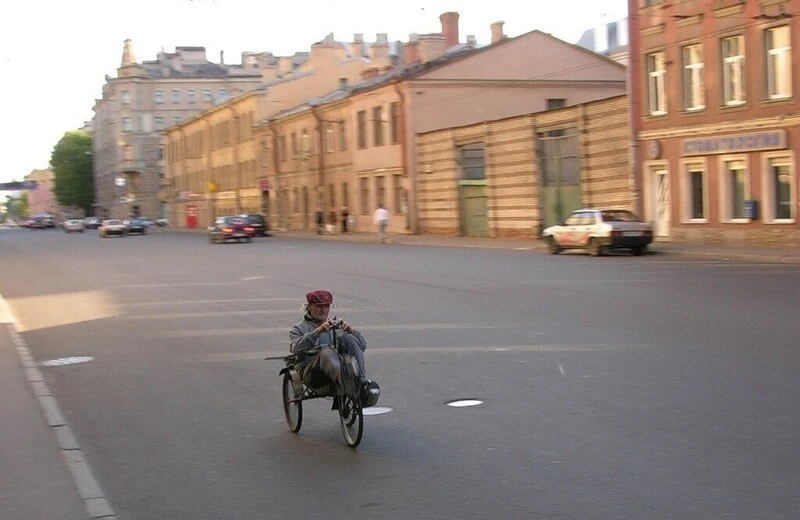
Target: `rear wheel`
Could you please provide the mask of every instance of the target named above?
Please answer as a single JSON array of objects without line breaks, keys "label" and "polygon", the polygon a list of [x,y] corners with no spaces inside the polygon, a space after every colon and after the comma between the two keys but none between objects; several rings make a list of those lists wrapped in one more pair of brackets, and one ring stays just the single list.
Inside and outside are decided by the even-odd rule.
[{"label": "rear wheel", "polygon": [[647,252],[647,245],[643,245],[639,246],[635,246],[632,250],[634,255],[638,256],[646,252]]},{"label": "rear wheel", "polygon": [[290,431],[296,433],[301,429],[303,415],[302,412],[302,402],[297,400],[300,396],[296,395],[294,386],[290,374],[286,372],[283,379],[283,402],[286,421]]},{"label": "rear wheel", "polygon": [[363,430],[363,413],[362,404],[360,399],[345,395],[336,398],[340,400],[339,409],[340,421],[344,438],[348,446],[355,448],[358,446],[362,438]]}]

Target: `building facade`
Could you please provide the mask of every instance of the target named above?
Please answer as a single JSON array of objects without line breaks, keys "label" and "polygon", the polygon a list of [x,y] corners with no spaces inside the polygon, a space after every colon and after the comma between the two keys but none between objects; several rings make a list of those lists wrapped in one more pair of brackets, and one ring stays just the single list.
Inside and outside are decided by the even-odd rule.
[{"label": "building facade", "polygon": [[32,170],[23,180],[36,182],[36,188],[31,190],[27,190],[28,196],[29,215],[49,214],[54,216],[58,216],[60,212],[58,203],[53,192],[54,172],[49,168]]},{"label": "building facade", "polygon": [[627,148],[619,145],[628,139],[628,101],[625,95],[569,107],[419,134],[417,138],[419,180],[418,188],[420,232],[430,234],[529,238],[538,237],[543,228],[558,223],[572,211],[584,207],[616,207],[633,209],[633,201]]},{"label": "building facade", "polygon": [[636,190],[643,215],[654,222],[658,239],[713,243],[800,245],[800,225],[798,221],[798,191],[797,152],[800,147],[800,82],[798,45],[800,0],[732,0],[665,2],[655,0],[631,1],[631,7],[638,15],[630,18],[632,126],[636,136],[635,156]]},{"label": "building facade", "polygon": [[177,47],[174,53],[160,52],[156,60],[138,63],[134,56],[131,41],[126,39],[117,78],[106,77],[101,98],[96,100],[91,126],[93,137],[93,171],[95,190],[96,214],[122,217],[131,213],[137,205],[141,214],[152,217],[165,217],[165,208],[159,198],[163,173],[163,154],[159,134],[168,127],[208,109],[234,96],[253,89],[262,83],[261,54],[243,53],[242,64],[226,65],[221,55],[220,63],[208,62],[204,47]]},{"label": "building facade", "polygon": [[[270,110],[275,92],[281,86],[291,93],[308,72],[300,69],[268,85],[258,99],[258,115],[249,146],[257,151],[258,176],[236,187],[240,192],[258,187],[273,226],[289,229],[312,229],[317,208],[321,208],[328,222],[346,206],[358,231],[372,229],[372,212],[381,203],[391,212],[390,232],[421,233],[418,188],[421,173],[418,168],[417,135],[582,104],[625,94],[625,66],[536,30],[513,39],[504,37],[502,22],[491,24],[492,44],[480,47],[471,35],[461,44],[458,31],[458,12],[441,14],[442,32],[434,34],[412,34],[407,43],[387,45],[381,36],[357,62],[368,64],[360,69],[359,82],[340,75],[337,88],[322,93],[316,92],[302,102],[277,112]],[[210,170],[194,171],[191,178],[177,179],[190,171],[177,165],[191,128],[202,129],[218,113],[216,108],[167,130],[164,135],[167,148],[167,177],[178,186],[194,186],[199,191]],[[211,203],[212,195],[186,189],[196,202],[176,201],[175,213],[201,211]],[[331,37],[311,47],[330,46],[329,53],[340,47]],[[217,158],[199,160],[197,168],[216,162]],[[233,105],[244,102],[246,96],[230,101]],[[217,149],[211,153],[220,155],[226,152]],[[455,226],[451,232],[463,232]]]}]

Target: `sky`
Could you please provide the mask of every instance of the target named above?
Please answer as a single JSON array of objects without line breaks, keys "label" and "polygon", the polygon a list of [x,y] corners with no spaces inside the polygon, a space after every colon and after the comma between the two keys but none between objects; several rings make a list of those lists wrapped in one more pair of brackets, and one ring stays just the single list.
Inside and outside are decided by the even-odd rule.
[{"label": "sky", "polygon": [[0,97],[4,102],[5,121],[0,126],[0,182],[20,180],[34,169],[47,167],[52,149],[65,132],[79,128],[93,116],[92,107],[108,75],[116,77],[125,38],[130,38],[137,61],[154,60],[161,49],[172,53],[176,46],[205,46],[209,60],[217,63],[222,49],[227,63],[239,63],[242,51],[269,51],[278,56],[308,51],[311,45],[332,32],[339,41],[351,41],[354,33],[363,33],[366,42],[375,41],[375,33],[388,33],[389,41],[408,41],[408,34],[441,32],[440,13],[458,11],[460,40],[465,41],[467,35],[475,35],[479,44],[490,43],[490,23],[503,20],[505,35],[512,37],[538,29],[575,44],[585,30],[626,17],[628,0],[406,0],[402,1],[332,0],[279,1],[268,0],[20,0],[6,6],[0,25]]}]

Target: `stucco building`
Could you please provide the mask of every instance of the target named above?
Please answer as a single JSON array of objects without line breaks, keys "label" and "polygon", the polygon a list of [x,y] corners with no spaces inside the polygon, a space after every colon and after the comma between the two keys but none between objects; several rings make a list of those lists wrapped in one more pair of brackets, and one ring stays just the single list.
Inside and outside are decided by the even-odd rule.
[{"label": "stucco building", "polygon": [[657,236],[663,240],[747,244],[800,244],[800,225],[797,220],[798,198],[797,151],[800,147],[799,55],[798,46],[800,0],[732,0],[664,2],[657,0],[631,0],[630,9],[638,15],[630,17],[632,126],[638,142],[634,150],[638,203],[646,218],[654,221]]},{"label": "stucco building", "polygon": [[[386,40],[380,36],[358,62],[363,64],[357,81],[340,72],[335,87],[324,91],[307,91],[309,98],[276,112],[270,109],[274,89],[281,84],[290,92],[303,77],[303,70],[287,76],[258,95],[256,120],[250,140],[236,145],[257,150],[256,174],[228,176],[238,183],[224,199],[204,188],[213,172],[207,168],[189,173],[189,162],[183,158],[187,134],[203,131],[219,112],[230,115],[241,110],[210,111],[165,131],[168,181],[175,183],[179,196],[194,200],[175,200],[174,210],[178,223],[186,222],[186,211],[210,215],[223,207],[223,199],[243,200],[253,187],[261,190],[262,209],[268,211],[272,225],[294,229],[312,229],[314,214],[320,206],[327,216],[347,205],[358,230],[372,229],[372,211],[383,203],[392,214],[391,231],[416,233],[425,230],[419,219],[418,180],[425,172],[419,172],[417,135],[616,97],[625,93],[625,66],[536,30],[512,39],[504,36],[502,21],[490,25],[491,44],[480,46],[472,35],[460,42],[457,12],[441,14],[442,32],[434,34],[412,34],[407,42],[372,49]],[[228,152],[206,148],[203,153],[213,154],[193,164],[213,164]],[[231,106],[250,103],[248,95],[230,101]],[[319,43],[338,48],[334,39],[329,38]]]},{"label": "stucco building", "polygon": [[28,199],[29,215],[48,214],[55,216],[59,214],[59,207],[53,192],[53,186],[54,172],[49,168],[41,169],[32,170],[30,174],[26,175],[23,180],[36,182],[36,188],[31,190],[26,190],[28,194]]},{"label": "stucco building", "polygon": [[163,172],[163,159],[160,141],[160,132],[167,127],[200,113],[227,99],[253,89],[262,83],[262,68],[277,61],[274,57],[260,53],[243,53],[241,64],[228,65],[221,54],[219,63],[208,62],[205,47],[177,47],[174,53],[160,52],[156,60],[138,62],[133,53],[132,42],[126,39],[116,77],[107,77],[102,89],[102,97],[96,100],[91,125],[93,137],[93,171],[97,212],[119,217],[129,214],[134,206],[139,206],[142,214],[153,217],[163,216],[165,209],[158,198]]}]

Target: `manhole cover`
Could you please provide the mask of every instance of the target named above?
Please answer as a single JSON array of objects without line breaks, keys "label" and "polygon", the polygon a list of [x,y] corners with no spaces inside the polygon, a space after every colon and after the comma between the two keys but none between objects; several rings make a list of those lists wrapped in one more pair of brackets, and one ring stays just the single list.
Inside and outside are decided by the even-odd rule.
[{"label": "manhole cover", "polygon": [[394,410],[389,407],[371,407],[363,409],[363,415],[377,415],[386,414]]},{"label": "manhole cover", "polygon": [[474,399],[458,399],[460,400],[455,400],[447,402],[447,406],[456,407],[466,407],[477,406],[484,403],[482,400]]},{"label": "manhole cover", "polygon": [[44,360],[39,362],[39,366],[47,367],[64,366],[76,364],[87,363],[95,360],[95,357],[89,356],[76,356],[74,357],[67,357],[48,360]]}]

